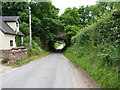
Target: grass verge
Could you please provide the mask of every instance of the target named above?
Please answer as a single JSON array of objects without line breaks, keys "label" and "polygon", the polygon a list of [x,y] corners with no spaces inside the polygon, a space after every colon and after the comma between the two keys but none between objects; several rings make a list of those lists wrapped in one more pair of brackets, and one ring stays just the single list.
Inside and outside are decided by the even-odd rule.
[{"label": "grass verge", "polygon": [[94,80],[95,80],[100,87],[105,88],[120,88],[120,85],[118,73],[117,71],[118,69],[117,67],[115,71],[115,68],[110,68],[112,67],[105,66],[101,64],[100,60],[96,60],[96,62],[92,60],[91,61],[91,56],[87,55],[89,56],[79,58],[77,55],[74,55],[70,53],[66,52],[62,53],[71,61],[77,65],[78,66],[84,69],[84,71],[86,71],[93,79]]}]

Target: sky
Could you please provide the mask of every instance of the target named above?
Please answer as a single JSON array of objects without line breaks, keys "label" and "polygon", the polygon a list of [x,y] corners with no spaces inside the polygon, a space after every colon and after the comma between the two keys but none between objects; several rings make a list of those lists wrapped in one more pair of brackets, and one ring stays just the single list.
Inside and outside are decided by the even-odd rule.
[{"label": "sky", "polygon": [[60,9],[59,15],[60,15],[65,12],[64,11],[64,10],[69,7],[75,7],[79,8],[79,6],[86,5],[84,6],[89,5],[95,5],[97,0],[52,0],[52,4],[58,8]]}]

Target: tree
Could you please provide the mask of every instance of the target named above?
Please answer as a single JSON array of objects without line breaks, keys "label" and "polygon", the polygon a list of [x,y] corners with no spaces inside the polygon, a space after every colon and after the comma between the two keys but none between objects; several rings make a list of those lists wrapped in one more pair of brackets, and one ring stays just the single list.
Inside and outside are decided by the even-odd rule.
[{"label": "tree", "polygon": [[23,22],[20,24],[20,31],[24,33],[26,37],[27,36],[29,35],[29,26],[28,28],[29,25],[27,23]]},{"label": "tree", "polygon": [[79,28],[77,26],[73,25],[68,25],[65,27],[65,31],[67,35],[71,38],[72,37],[78,32]]},{"label": "tree", "polygon": [[79,18],[78,9],[74,7],[75,8],[69,8],[65,9],[65,12],[60,16],[61,22],[62,22],[64,26],[71,25],[75,25],[79,26],[80,23]]},{"label": "tree", "polygon": [[89,25],[89,21],[90,22],[92,18],[91,17],[91,10],[89,9],[92,9],[88,6],[84,7],[85,6],[81,6],[78,11],[79,12],[79,16],[80,24],[83,26],[87,25],[88,23]]},{"label": "tree", "polygon": [[28,28],[29,23],[28,19],[29,21],[28,12],[28,8],[29,4],[31,6],[32,16],[32,31],[33,39],[37,37],[43,41],[47,42],[48,41],[55,38],[57,33],[63,28],[62,23],[61,23],[59,18],[58,15],[59,9],[54,6],[51,2],[34,2],[30,3],[24,2],[3,2],[2,7],[3,12],[3,16],[20,16],[20,20],[21,22],[20,27],[20,31],[22,31],[26,36],[26,38],[29,34],[29,28]]},{"label": "tree", "polygon": [[18,16],[18,12],[27,12],[28,8],[28,3],[26,2],[2,2],[2,15],[5,16]]}]

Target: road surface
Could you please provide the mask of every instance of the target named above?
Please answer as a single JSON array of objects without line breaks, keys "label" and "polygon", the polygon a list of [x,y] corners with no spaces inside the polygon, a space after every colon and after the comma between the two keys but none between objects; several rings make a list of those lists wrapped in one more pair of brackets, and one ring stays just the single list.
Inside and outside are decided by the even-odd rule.
[{"label": "road surface", "polygon": [[64,46],[62,43],[57,49],[62,49]]},{"label": "road surface", "polygon": [[33,61],[28,64],[22,66],[16,69],[15,69],[10,72],[2,74],[2,88],[91,88],[95,87],[95,86],[89,78],[84,75],[82,71],[80,71],[66,58],[61,54],[59,53],[54,53],[42,58],[35,61]]}]

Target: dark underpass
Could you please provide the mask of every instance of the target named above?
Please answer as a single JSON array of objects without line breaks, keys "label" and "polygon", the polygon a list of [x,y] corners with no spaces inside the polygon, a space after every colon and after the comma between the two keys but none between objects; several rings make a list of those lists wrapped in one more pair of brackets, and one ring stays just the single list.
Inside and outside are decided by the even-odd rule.
[{"label": "dark underpass", "polygon": [[61,36],[61,33],[58,37],[53,40],[49,41],[48,44],[49,50],[57,53],[60,53],[66,50],[66,48],[70,46],[70,39],[66,36],[68,35],[62,34]]}]

